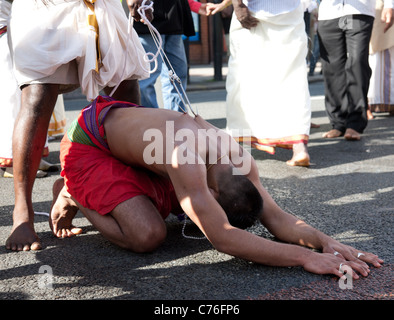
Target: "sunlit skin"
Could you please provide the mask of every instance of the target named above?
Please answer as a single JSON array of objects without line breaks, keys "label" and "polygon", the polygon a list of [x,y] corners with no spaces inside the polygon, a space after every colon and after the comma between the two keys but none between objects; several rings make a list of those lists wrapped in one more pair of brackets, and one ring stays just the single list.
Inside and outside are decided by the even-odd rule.
[{"label": "sunlit skin", "polygon": [[[13,138],[13,165],[15,204],[13,212],[13,226],[5,245],[8,250],[19,251],[40,250],[42,247],[41,242],[34,229],[34,213],[32,199],[32,194],[34,182],[41,158],[47,134],[49,123],[59,91],[59,86],[56,84],[31,84],[22,87],[21,102],[21,108],[15,122]],[[129,80],[121,83],[112,97],[135,103],[140,103],[139,86],[137,80]],[[127,0],[128,5],[133,15],[137,15],[137,10],[140,6],[143,0]],[[152,19],[152,12],[147,10],[146,15],[148,19]],[[112,88],[104,88],[106,94],[110,94]]]},{"label": "sunlit skin", "polygon": [[[143,155],[145,150],[152,142],[143,140],[143,133],[154,128],[163,134],[163,141],[166,141],[166,123],[173,122],[175,131],[187,129],[198,135],[198,129],[210,129],[214,127],[199,116],[195,117],[163,109],[135,108],[121,108],[109,110],[104,126],[108,144],[113,155],[123,162],[135,167],[141,167],[170,178],[183,211],[200,229],[217,250],[249,261],[272,266],[301,266],[307,271],[319,274],[333,274],[339,277],[344,276],[338,267],[343,263],[352,268],[355,280],[361,275],[366,277],[370,271],[367,262],[378,268],[384,262],[373,254],[365,252],[358,258],[358,249],[342,244],[281,209],[261,184],[257,166],[252,156],[229,136],[231,143],[227,144],[227,149],[221,150],[221,145],[208,145],[205,149],[198,146],[197,139],[188,139],[179,142],[175,141],[171,154],[169,163],[146,163]],[[230,224],[225,213],[216,200],[218,177],[228,173],[229,168],[236,167],[228,156],[221,159],[208,170],[207,156],[213,149],[220,154],[240,154],[245,161],[251,161],[247,172],[243,172],[256,187],[264,201],[260,222],[281,242],[272,241],[235,227]],[[165,224],[159,221],[160,217],[152,214],[151,210],[146,210],[147,218],[138,219],[139,229],[129,234],[126,241],[122,229],[122,223],[134,226],[133,218],[126,212],[102,216],[79,205],[79,208],[98,229],[112,241],[124,247],[123,240],[133,244],[132,251],[142,252],[152,250],[161,244],[165,238]],[[155,226],[155,234],[161,236],[146,247],[140,237],[141,229],[148,228],[151,224]],[[143,199],[139,199],[138,204],[142,211],[146,209]],[[215,130],[205,130],[214,141]],[[58,207],[62,207],[62,196],[58,196]],[[187,151],[188,163],[184,163],[186,149]],[[72,228],[65,223],[63,229]],[[322,252],[311,250],[305,247],[317,249]],[[333,252],[340,252],[336,256]],[[135,246],[140,243],[141,247]]]}]

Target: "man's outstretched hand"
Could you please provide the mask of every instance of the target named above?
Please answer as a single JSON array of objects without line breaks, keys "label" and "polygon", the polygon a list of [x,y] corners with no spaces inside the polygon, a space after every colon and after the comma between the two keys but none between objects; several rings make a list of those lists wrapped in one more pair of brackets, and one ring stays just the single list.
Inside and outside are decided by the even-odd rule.
[{"label": "man's outstretched hand", "polygon": [[346,266],[350,268],[354,271],[352,275],[355,280],[359,278],[359,274],[367,277],[370,271],[368,263],[379,268],[384,261],[374,254],[358,250],[350,246],[341,243],[332,239],[332,241],[327,242],[323,247],[323,253],[311,252],[304,265],[303,266],[307,271],[319,274],[333,274],[339,277],[343,277],[344,267]]}]

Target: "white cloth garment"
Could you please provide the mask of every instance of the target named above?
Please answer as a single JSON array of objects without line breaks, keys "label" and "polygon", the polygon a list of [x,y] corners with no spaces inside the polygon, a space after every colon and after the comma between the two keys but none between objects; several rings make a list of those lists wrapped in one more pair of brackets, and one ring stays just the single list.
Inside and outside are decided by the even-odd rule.
[{"label": "white cloth garment", "polygon": [[394,30],[393,26],[384,32],[385,23],[381,22],[380,18],[383,7],[383,0],[376,0],[376,12],[370,44],[370,51],[369,62],[372,72],[368,94],[368,101],[372,112],[394,112]]},{"label": "white cloth garment", "polygon": [[394,112],[394,91],[393,87],[394,81],[394,47],[375,53],[369,56],[369,61],[372,71],[372,75],[370,81],[370,85],[368,93],[368,98],[369,104],[373,112]]},{"label": "white cloth garment", "polygon": [[242,27],[238,20],[234,17],[230,30],[230,47],[231,54],[228,67],[228,74],[226,82],[227,96],[226,104],[227,130],[234,138],[252,136],[252,141],[258,144],[256,148],[272,153],[275,146],[291,148],[293,143],[307,142],[309,137],[311,118],[310,98],[307,79],[306,55],[307,51],[307,38],[303,18],[303,8],[300,4],[298,8],[289,13],[267,18],[260,18],[258,26],[249,30]]},{"label": "white cloth garment", "polygon": [[[320,3],[319,9],[319,20],[327,20],[339,18],[347,15],[362,14],[371,16],[375,17],[375,12],[376,0],[325,0]],[[384,8],[394,8],[394,0],[384,0]]]},{"label": "white cloth garment", "polygon": [[247,6],[250,11],[254,12],[255,15],[260,16],[264,16],[269,17],[287,13],[292,11],[296,9],[301,3],[304,11],[309,10],[307,11],[311,11],[318,6],[317,5],[316,0],[280,0],[282,1],[274,0],[243,0],[242,2]]},{"label": "white cloth garment", "polygon": [[143,79],[149,77],[149,65],[142,59],[145,52],[133,27],[130,35],[128,48],[126,49],[128,21],[123,8],[119,0],[97,0],[94,4],[94,11],[98,24],[99,44],[101,55],[101,63],[98,74],[95,69],[97,60],[96,47],[96,38],[97,30],[88,24],[88,18],[92,13],[83,0],[50,0],[45,6],[42,1],[26,0],[15,0],[13,4],[10,29],[11,33],[15,75],[19,84],[38,83],[80,84],[82,92],[86,95],[88,100],[92,100],[99,94],[99,90],[107,86],[113,87],[126,79]]},{"label": "white cloth garment", "polygon": [[58,97],[51,117],[48,129],[48,136],[51,137],[64,134],[66,130],[66,126],[67,122],[64,103],[63,95],[58,95]]},{"label": "white cloth garment", "polygon": [[[282,1],[274,0],[243,0],[242,2],[247,6],[250,11],[254,12],[255,15],[260,16],[264,16],[268,17],[286,13],[290,12],[297,8],[300,4],[300,0],[280,0]],[[307,0],[301,0],[304,1],[309,1]]]},{"label": "white cloth garment", "polygon": [[[12,166],[12,139],[14,123],[20,108],[21,92],[14,77],[12,69],[12,62],[10,54],[7,36],[7,33],[0,36],[0,95],[1,99],[0,108],[0,166],[5,167]],[[8,24],[9,17],[11,10],[11,4],[4,0],[0,0],[0,28],[6,27]]]}]

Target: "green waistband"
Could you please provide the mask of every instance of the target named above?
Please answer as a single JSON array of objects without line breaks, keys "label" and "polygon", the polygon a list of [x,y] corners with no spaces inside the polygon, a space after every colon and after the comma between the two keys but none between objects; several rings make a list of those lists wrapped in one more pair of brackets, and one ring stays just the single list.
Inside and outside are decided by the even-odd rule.
[{"label": "green waistband", "polygon": [[69,129],[67,131],[67,135],[70,141],[73,142],[79,143],[96,147],[88,135],[81,127],[78,122],[78,119],[75,119],[70,125]]}]

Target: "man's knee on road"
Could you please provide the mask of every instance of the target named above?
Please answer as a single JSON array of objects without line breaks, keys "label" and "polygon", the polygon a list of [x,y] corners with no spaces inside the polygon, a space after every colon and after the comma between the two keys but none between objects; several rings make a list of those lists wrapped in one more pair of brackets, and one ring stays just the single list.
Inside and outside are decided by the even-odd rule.
[{"label": "man's knee on road", "polygon": [[141,229],[137,235],[125,235],[125,240],[122,246],[126,249],[130,250],[137,253],[146,253],[151,252],[158,248],[164,241],[166,237],[167,233],[166,228],[164,221],[160,222],[153,222]]}]

